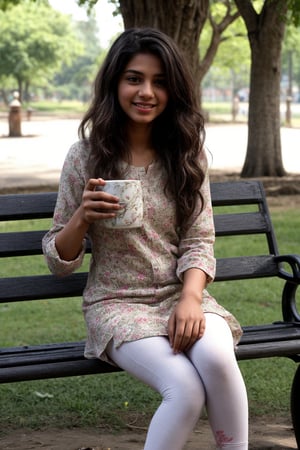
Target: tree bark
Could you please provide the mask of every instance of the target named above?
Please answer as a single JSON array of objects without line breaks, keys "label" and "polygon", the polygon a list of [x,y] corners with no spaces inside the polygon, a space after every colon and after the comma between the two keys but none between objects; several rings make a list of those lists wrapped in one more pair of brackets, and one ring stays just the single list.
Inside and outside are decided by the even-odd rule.
[{"label": "tree bark", "polygon": [[282,176],[286,174],[282,161],[280,127],[280,106],[281,50],[285,27],[285,19],[288,7],[286,0],[265,0],[263,7],[259,15],[254,9],[251,0],[234,0],[246,24],[251,50],[251,64],[248,124],[248,141],[246,157],[241,175],[243,177]]}]

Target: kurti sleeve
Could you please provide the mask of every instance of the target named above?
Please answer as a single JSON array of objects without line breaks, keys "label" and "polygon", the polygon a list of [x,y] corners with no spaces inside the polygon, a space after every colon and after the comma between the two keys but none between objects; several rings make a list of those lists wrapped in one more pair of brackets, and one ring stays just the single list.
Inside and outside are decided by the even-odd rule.
[{"label": "kurti sleeve", "polygon": [[182,282],[183,278],[183,273],[190,268],[199,268],[207,274],[207,281],[211,282],[215,275],[216,261],[214,257],[215,227],[214,226],[208,171],[206,169],[206,175],[201,188],[201,192],[204,200],[203,210],[199,213],[194,215],[190,225],[185,233],[181,237],[179,245],[179,254],[176,272],[178,277]]},{"label": "kurti sleeve", "polygon": [[55,239],[58,232],[65,226],[81,203],[82,195],[86,181],[86,157],[85,153],[86,146],[82,143],[78,142],[71,147],[66,157],[63,167],[61,175],[58,196],[53,218],[53,223],[51,228],[44,237],[42,242],[43,252],[49,268],[52,273],[61,276],[69,275],[81,266],[85,252],[85,239],[82,243],[82,250],[76,259],[72,261],[65,261],[60,258],[55,245]]}]

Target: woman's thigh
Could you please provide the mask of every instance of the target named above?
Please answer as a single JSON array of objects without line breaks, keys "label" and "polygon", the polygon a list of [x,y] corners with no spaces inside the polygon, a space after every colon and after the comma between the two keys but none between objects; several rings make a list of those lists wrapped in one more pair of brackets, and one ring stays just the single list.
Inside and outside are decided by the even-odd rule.
[{"label": "woman's thigh", "polygon": [[126,371],[151,387],[163,395],[173,390],[180,391],[185,395],[195,395],[204,397],[204,391],[202,383],[198,373],[193,364],[184,353],[174,354],[167,338],[162,335],[157,337],[151,337],[135,341],[123,343],[120,347],[114,348],[112,340],[108,346],[107,351],[111,359],[118,365]]},{"label": "woman's thigh", "polygon": [[206,313],[206,328],[203,337],[197,341],[187,353],[188,356],[196,367],[201,376],[208,371],[210,376],[214,373],[222,376],[222,372],[227,370],[232,367],[237,367],[236,357],[234,351],[234,344],[231,331],[227,323],[223,317],[213,313]]}]

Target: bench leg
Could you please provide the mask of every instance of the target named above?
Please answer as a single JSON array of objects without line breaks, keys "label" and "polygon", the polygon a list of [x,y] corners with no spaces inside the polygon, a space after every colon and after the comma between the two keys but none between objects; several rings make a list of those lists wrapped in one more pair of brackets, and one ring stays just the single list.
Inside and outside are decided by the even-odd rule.
[{"label": "bench leg", "polygon": [[297,448],[300,448],[300,366],[299,364],[294,377],[294,378],[291,391],[291,413],[293,426],[296,440],[297,444]]}]

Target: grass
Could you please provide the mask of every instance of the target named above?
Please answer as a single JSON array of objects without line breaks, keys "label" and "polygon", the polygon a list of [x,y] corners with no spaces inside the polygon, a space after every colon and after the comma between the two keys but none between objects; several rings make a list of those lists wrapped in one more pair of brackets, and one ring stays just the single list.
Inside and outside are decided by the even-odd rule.
[{"label": "grass", "polygon": [[[56,118],[72,115],[77,115],[81,117],[86,111],[88,107],[88,104],[77,100],[69,100],[55,101],[45,100],[43,101],[39,101],[27,103],[25,102],[22,103],[22,109],[25,113],[29,107],[33,109],[33,118],[46,115],[49,116],[58,117]],[[0,113],[7,113],[8,109],[6,105],[0,103]]]},{"label": "grass", "polygon": [[[204,111],[206,111],[209,115],[209,123],[232,123],[232,103],[229,101],[218,102],[204,101],[202,105]],[[247,123],[248,117],[248,105],[240,101],[239,112],[236,118],[236,123]],[[292,104],[292,109],[291,126],[295,128],[300,127],[300,116],[299,109],[297,104]],[[288,126],[285,122],[285,116],[283,112],[282,117],[282,126]],[[283,107],[283,111],[285,111],[285,104]]]},{"label": "grass", "polygon": [[[34,110],[36,112],[40,112],[50,114],[58,114],[77,113],[81,114],[85,112],[87,108],[87,104],[82,102],[73,100],[71,101],[64,100],[62,101],[43,101],[35,102],[30,105]],[[24,111],[26,107],[26,103],[24,109]]]},{"label": "grass", "polygon": [[[113,432],[121,429],[126,423],[133,422],[144,427],[161,400],[159,396],[146,386],[124,373],[111,374],[25,382],[0,385],[0,430],[23,427],[35,428],[52,427],[75,427],[98,426]],[[85,327],[81,311],[81,298],[76,298],[5,304],[0,304],[0,315],[1,345],[18,345],[81,339],[85,338]],[[239,362],[248,390],[251,416],[266,414],[274,416],[289,416],[289,398],[291,384],[296,364],[288,359],[270,358],[266,359]],[[279,280],[266,279],[257,281],[240,281],[228,283],[215,283],[209,290],[223,305],[237,316],[243,325],[252,324],[277,320],[281,317],[280,304],[280,296],[283,283]],[[300,253],[300,219],[298,210],[288,208],[284,211],[271,211],[281,253]],[[13,272],[32,273],[48,273],[42,257],[23,258],[21,266],[16,258],[8,258],[1,267],[2,274],[9,277]],[[249,239],[239,238],[235,241],[218,240],[216,246],[216,255],[224,254],[225,248],[231,247],[236,253],[255,252],[259,243]],[[49,228],[49,221],[31,221],[26,224],[26,229]],[[20,223],[0,223],[0,231],[12,231],[20,229]]]}]

